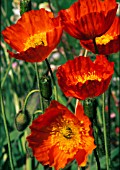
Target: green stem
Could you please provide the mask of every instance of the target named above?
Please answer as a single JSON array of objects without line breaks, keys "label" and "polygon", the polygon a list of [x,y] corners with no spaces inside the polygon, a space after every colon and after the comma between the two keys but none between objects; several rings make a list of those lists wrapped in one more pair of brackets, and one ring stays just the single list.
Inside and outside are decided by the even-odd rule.
[{"label": "green stem", "polygon": [[87,57],[88,50],[85,50],[84,57]]},{"label": "green stem", "polygon": [[43,105],[41,93],[40,83],[39,79],[39,75],[38,66],[36,62],[35,64],[35,68],[37,80],[37,84],[39,89],[40,103],[40,107],[42,111],[43,114]]},{"label": "green stem", "polygon": [[23,112],[25,112],[28,101],[29,97],[34,93],[37,92],[41,92],[37,89],[35,90],[33,90],[29,92],[25,99],[24,105],[23,108]]},{"label": "green stem", "polygon": [[7,125],[6,117],[4,107],[3,98],[1,93],[1,107],[3,118],[5,130],[8,144],[8,151],[10,162],[11,170],[14,170],[14,168],[12,156],[12,151],[11,147],[10,138]]},{"label": "green stem", "polygon": [[106,162],[107,170],[109,170],[109,157],[107,143],[107,133],[106,126],[105,113],[104,109],[105,107],[105,94],[102,94],[103,105],[102,109],[103,123],[104,133],[103,131],[104,135],[105,148],[106,158]]},{"label": "green stem", "polygon": [[54,12],[53,8],[52,10],[51,2],[52,1],[48,0],[48,2],[51,12],[55,13]]},{"label": "green stem", "polygon": [[60,4],[59,6],[58,0],[55,0],[57,7],[58,12],[60,9]]},{"label": "green stem", "polygon": [[13,58],[12,58],[9,65],[3,78],[1,84],[1,88],[3,88],[3,86],[8,74],[12,64],[14,60]]},{"label": "green stem", "polygon": [[[84,99],[83,105],[85,114],[90,118],[92,125],[93,130],[94,132],[93,134],[95,141],[96,146],[98,144],[97,140],[98,136],[97,129],[97,100],[94,98],[89,98],[85,100]],[[98,170],[100,170],[100,163],[99,159],[96,148],[94,151],[94,155],[97,163],[97,166]]]},{"label": "green stem", "polygon": [[57,88],[55,80],[53,75],[52,70],[49,63],[47,59],[45,59],[47,65],[50,72],[53,83],[54,89],[55,100],[58,100]]},{"label": "green stem", "polygon": [[89,167],[91,167],[93,163],[94,158],[93,151],[92,154],[87,158],[89,158],[88,162],[89,160]]},{"label": "green stem", "polygon": [[111,83],[108,90],[108,99],[107,97],[108,103],[108,117],[107,118],[108,126],[107,130],[108,128],[107,132],[108,136],[107,135],[108,140],[108,144],[107,142],[108,146],[108,150],[109,158],[109,164],[110,162],[109,166],[111,167],[112,164],[111,159],[111,122],[110,118],[111,110]]},{"label": "green stem", "polygon": [[95,147],[94,152],[94,154],[96,159],[97,165],[98,170],[100,170],[100,163],[99,158],[97,153],[97,149]]},{"label": "green stem", "polygon": [[9,26],[10,26],[10,23],[7,17],[5,16],[7,16],[6,11],[7,13],[6,8],[4,11],[4,9],[1,5],[1,13],[3,16],[6,22],[6,25]]},{"label": "green stem", "polygon": [[95,50],[95,53],[98,54],[99,54],[99,53],[96,42],[95,38],[94,37],[93,42]]}]

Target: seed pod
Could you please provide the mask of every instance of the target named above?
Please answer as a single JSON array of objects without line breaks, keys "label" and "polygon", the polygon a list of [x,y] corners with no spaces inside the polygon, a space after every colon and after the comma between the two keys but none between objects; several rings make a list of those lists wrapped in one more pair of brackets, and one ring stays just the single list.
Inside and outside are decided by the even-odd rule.
[{"label": "seed pod", "polygon": [[96,116],[97,102],[95,98],[89,98],[83,101],[83,103],[84,111],[87,116],[91,119],[95,119],[96,117]]},{"label": "seed pod", "polygon": [[48,100],[50,100],[50,98],[52,94],[51,80],[49,76],[43,76],[40,80],[41,93],[42,97]]},{"label": "seed pod", "polygon": [[26,109],[24,113],[22,110],[20,111],[19,112],[16,116],[15,119],[15,124],[18,131],[22,131],[26,129],[29,124],[31,120],[31,117],[28,111]]}]

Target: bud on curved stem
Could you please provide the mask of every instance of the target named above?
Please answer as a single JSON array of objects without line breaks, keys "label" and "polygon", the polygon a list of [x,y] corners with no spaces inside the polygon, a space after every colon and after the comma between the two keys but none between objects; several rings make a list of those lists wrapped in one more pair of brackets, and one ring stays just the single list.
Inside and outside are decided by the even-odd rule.
[{"label": "bud on curved stem", "polygon": [[18,111],[20,112],[16,115],[15,120],[16,127],[18,131],[22,131],[25,130],[30,123],[31,119],[31,117],[28,111],[26,109],[24,113],[21,109],[21,111]]}]

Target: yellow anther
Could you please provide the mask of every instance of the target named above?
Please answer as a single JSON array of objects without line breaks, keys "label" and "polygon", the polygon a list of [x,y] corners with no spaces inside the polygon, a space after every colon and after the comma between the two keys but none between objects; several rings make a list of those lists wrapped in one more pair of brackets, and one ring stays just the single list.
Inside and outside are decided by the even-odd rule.
[{"label": "yellow anther", "polygon": [[76,77],[78,82],[84,83],[88,80],[96,80],[100,82],[101,80],[101,78],[97,75],[96,75],[95,71],[93,72],[88,72],[88,74],[84,74],[83,76],[78,76]]},{"label": "yellow anther", "polygon": [[47,46],[47,40],[46,33],[44,32],[42,33],[35,34],[31,36],[30,36],[24,44],[24,51],[25,51],[31,47],[35,48],[36,46],[40,45]]},{"label": "yellow anther", "polygon": [[113,40],[116,35],[115,31],[113,35],[107,34],[105,34],[100,37],[96,37],[96,44],[101,45],[105,45],[112,40]]},{"label": "yellow anther", "polygon": [[49,127],[49,131],[51,128],[52,133],[51,134],[51,141],[52,145],[57,144],[57,146],[58,146],[60,150],[64,150],[65,153],[73,151],[75,147],[79,148],[83,147],[81,146],[82,140],[82,134],[83,136],[85,132],[83,133],[81,133],[83,130],[84,123],[81,119],[81,124],[74,124],[74,121],[70,119],[64,119],[63,117],[59,117],[59,119],[57,119],[57,123],[55,122],[51,124],[51,127]]},{"label": "yellow anther", "polygon": [[62,133],[65,138],[70,139],[72,138],[73,134],[73,133],[70,127],[64,127],[66,128],[62,128],[60,132]]}]

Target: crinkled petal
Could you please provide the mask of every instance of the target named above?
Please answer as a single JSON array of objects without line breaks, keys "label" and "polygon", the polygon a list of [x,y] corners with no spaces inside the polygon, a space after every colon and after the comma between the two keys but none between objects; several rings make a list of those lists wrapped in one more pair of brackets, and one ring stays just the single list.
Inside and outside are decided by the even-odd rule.
[{"label": "crinkled petal", "polygon": [[[98,56],[97,56],[95,61],[93,62],[91,61],[89,57],[81,57],[83,56],[78,57],[73,60],[69,60],[69,61],[58,68],[57,73],[58,83],[63,92],[66,96],[69,96],[74,97],[79,99],[83,99],[83,100],[89,97],[93,97],[98,96],[105,92],[107,89],[109,85],[111,79],[114,72],[114,63],[107,60],[105,56],[100,55]],[[90,75],[94,75],[92,76],[90,78]]]},{"label": "crinkled petal", "polygon": [[74,3],[69,9],[63,10],[60,11],[59,14],[64,25],[64,30],[68,33],[75,38],[82,40],[87,40],[92,39],[96,37],[100,36],[105,33],[109,29],[112,24],[116,14],[117,8],[117,3],[114,1],[110,1],[110,2],[107,0],[103,1],[97,0],[79,0],[79,1]]}]

